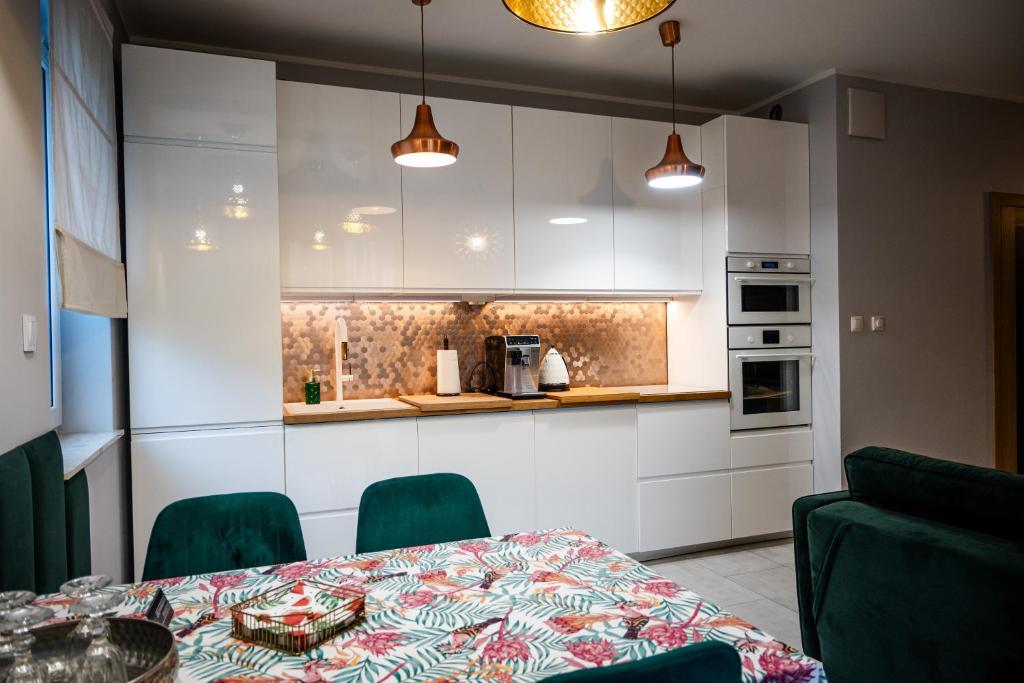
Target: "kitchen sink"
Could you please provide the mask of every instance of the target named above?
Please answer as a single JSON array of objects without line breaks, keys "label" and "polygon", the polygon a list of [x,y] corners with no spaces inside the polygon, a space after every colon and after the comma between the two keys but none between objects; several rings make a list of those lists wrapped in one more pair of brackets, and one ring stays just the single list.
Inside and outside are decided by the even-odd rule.
[{"label": "kitchen sink", "polygon": [[409,404],[390,398],[378,398],[376,399],[355,399],[339,401],[325,401],[316,405],[307,405],[303,403],[290,403],[286,406],[289,413],[294,415],[311,414],[322,414],[337,411],[364,411],[406,409],[413,408]]}]

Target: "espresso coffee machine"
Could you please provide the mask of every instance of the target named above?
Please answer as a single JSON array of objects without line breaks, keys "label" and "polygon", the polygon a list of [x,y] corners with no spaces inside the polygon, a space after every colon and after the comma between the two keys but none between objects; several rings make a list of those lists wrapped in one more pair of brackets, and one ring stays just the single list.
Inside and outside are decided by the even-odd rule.
[{"label": "espresso coffee machine", "polygon": [[483,390],[488,393],[510,398],[536,398],[546,395],[539,390],[540,352],[540,338],[536,335],[504,335],[502,336],[490,336],[485,339],[485,385]]}]

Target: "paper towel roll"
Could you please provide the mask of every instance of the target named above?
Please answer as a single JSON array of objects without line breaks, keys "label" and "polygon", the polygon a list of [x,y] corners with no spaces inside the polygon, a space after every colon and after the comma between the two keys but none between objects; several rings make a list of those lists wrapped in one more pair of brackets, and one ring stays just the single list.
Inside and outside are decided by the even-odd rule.
[{"label": "paper towel roll", "polygon": [[437,350],[437,396],[454,396],[461,394],[461,388],[457,350]]}]

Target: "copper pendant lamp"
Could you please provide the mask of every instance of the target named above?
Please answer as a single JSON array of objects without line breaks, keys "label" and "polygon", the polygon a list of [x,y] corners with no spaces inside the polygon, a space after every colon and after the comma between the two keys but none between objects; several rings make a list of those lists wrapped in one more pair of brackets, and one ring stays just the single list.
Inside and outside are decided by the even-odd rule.
[{"label": "copper pendant lamp", "polygon": [[502,0],[507,9],[518,18],[530,24],[553,31],[577,34],[591,34],[611,32],[631,27],[648,20],[669,8],[676,0]]},{"label": "copper pendant lamp", "polygon": [[659,163],[645,172],[645,176],[650,187],[662,189],[675,189],[693,186],[701,183],[705,174],[704,167],[691,161],[685,154],[680,136],[676,131],[676,116],[675,71],[674,48],[680,41],[680,28],[679,21],[665,21],[658,27],[663,45],[671,48],[672,56],[672,132],[668,139],[665,154]]},{"label": "copper pendant lamp", "polygon": [[425,73],[424,6],[432,0],[412,0],[412,3],[420,8],[421,22],[421,84],[422,102],[417,106],[413,128],[408,136],[392,145],[391,151],[395,161],[402,166],[425,168],[446,166],[456,162],[460,147],[455,142],[448,140],[441,135],[434,124],[431,108],[425,101],[426,86]]}]

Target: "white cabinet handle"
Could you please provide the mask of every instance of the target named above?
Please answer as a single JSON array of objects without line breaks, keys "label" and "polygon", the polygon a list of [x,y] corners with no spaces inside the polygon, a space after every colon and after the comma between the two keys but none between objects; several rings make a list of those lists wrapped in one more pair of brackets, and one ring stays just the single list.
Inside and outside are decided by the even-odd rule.
[{"label": "white cabinet handle", "polygon": [[810,352],[795,352],[797,353],[777,354],[762,353],[744,354],[736,354],[735,357],[738,360],[761,359],[790,360],[805,358],[813,358],[814,354]]},{"label": "white cabinet handle", "polygon": [[754,282],[758,282],[776,284],[794,284],[813,283],[814,279],[810,276],[804,277],[796,277],[792,276],[783,278],[766,276],[762,277],[735,276],[734,280],[739,283]]}]

